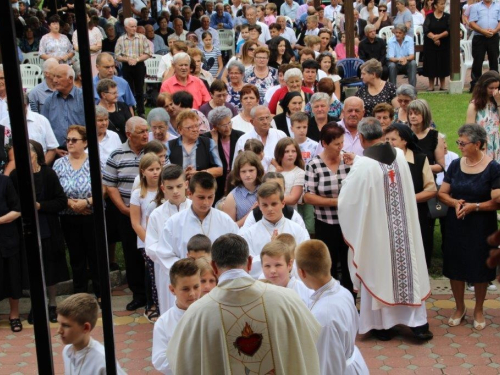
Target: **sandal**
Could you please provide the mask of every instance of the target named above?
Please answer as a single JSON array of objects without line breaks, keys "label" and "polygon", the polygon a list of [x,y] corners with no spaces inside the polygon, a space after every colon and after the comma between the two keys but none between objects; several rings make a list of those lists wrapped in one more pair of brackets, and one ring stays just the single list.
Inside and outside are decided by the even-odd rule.
[{"label": "sandal", "polygon": [[156,310],[151,310],[149,314],[145,317],[149,320],[148,321],[154,324],[158,319],[160,316],[159,311],[155,309]]},{"label": "sandal", "polygon": [[20,332],[23,330],[23,326],[21,322],[20,318],[11,319],[9,318],[10,325],[11,331],[15,333]]}]

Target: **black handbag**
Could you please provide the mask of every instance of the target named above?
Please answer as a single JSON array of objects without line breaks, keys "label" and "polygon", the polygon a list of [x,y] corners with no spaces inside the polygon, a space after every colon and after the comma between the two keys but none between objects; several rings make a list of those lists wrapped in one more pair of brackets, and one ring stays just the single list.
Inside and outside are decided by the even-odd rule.
[{"label": "black handbag", "polygon": [[[428,201],[427,202],[429,210],[430,216],[432,219],[444,217],[447,215],[448,209],[449,207],[438,199],[438,195],[437,197],[432,198]],[[439,191],[439,187],[438,187],[438,193]]]}]

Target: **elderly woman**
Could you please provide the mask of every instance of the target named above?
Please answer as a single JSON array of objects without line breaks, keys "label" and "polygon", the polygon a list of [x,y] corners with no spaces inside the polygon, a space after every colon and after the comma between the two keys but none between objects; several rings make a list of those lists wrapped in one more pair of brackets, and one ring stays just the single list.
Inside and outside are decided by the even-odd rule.
[{"label": "elderly woman", "polygon": [[48,21],[50,30],[50,32],[42,37],[40,41],[39,52],[40,59],[46,60],[52,57],[59,61],[59,63],[68,63],[74,55],[73,46],[68,38],[64,35],[60,34],[60,18],[57,14],[50,17]]},{"label": "elderly woman", "polygon": [[334,117],[328,114],[329,110],[331,97],[325,93],[315,93],[310,100],[312,115],[309,120],[307,136],[311,139],[318,142],[320,141],[321,133],[322,128],[328,123],[333,122],[339,119]]},{"label": "elderly woman", "polygon": [[392,105],[385,103],[379,103],[374,107],[372,111],[373,113],[373,117],[374,117],[379,121],[383,131],[384,130],[392,123],[393,123],[394,115],[394,109]]},{"label": "elderly woman", "polygon": [[432,121],[430,108],[426,102],[420,99],[418,99],[411,102],[408,106],[408,112],[409,124],[418,139],[418,145],[427,156],[432,172],[436,174],[443,171],[445,165],[444,154],[444,143],[437,130],[431,128]]},{"label": "elderly woman", "polygon": [[486,131],[480,126],[476,124],[468,124],[459,128],[457,144],[462,154],[462,158],[452,161],[445,176],[439,192],[439,198],[450,207],[446,219],[446,237],[444,242],[443,259],[443,275],[449,278],[456,305],[456,309],[447,323],[451,326],[458,326],[464,318],[466,313],[466,307],[464,301],[465,281],[474,284],[475,304],[473,317],[475,330],[483,330],[486,325],[483,308],[488,282],[495,280],[495,269],[488,268],[486,264],[490,249],[486,240],[488,236],[497,230],[496,210],[500,207],[498,203],[500,195],[500,165],[489,157],[483,150],[487,140]]},{"label": "elderly woman", "polygon": [[250,111],[259,104],[259,92],[256,86],[247,84],[242,87],[240,94],[242,109],[241,113],[232,119],[233,125],[233,129],[235,129],[246,133],[254,129],[252,123],[250,122],[251,118]]},{"label": "elderly woman", "polygon": [[242,104],[240,98],[242,89],[245,84],[243,79],[245,72],[245,67],[242,62],[235,60],[228,63],[227,68],[227,74],[228,78],[227,87],[229,103],[235,106],[240,113],[242,110]]},{"label": "elderly woman", "polygon": [[418,145],[418,139],[413,132],[407,125],[399,123],[395,123],[386,128],[384,132],[386,141],[394,147],[402,149],[405,154],[405,157],[409,165],[415,191],[416,197],[419,221],[424,247],[426,257],[427,267],[431,266],[432,247],[433,243],[432,239],[434,227],[429,219],[429,208],[427,202],[438,194],[433,174],[428,161],[427,156],[423,153]]},{"label": "elderly woman", "polygon": [[394,121],[399,123],[408,124],[408,117],[407,108],[410,102],[417,99],[417,91],[415,87],[411,85],[407,84],[402,84],[397,88],[396,92],[396,96],[397,106],[395,106]]},{"label": "elderly woman", "polygon": [[223,172],[222,167],[222,163],[219,156],[216,143],[211,139],[204,137],[200,137],[200,120],[198,114],[190,109],[183,109],[177,116],[177,127],[180,137],[169,141],[168,146],[167,156],[171,163],[182,166],[188,180],[199,171],[204,171],[210,173],[216,178],[222,176]]},{"label": "elderly woman", "polygon": [[157,99],[156,106],[162,108],[166,110],[170,118],[168,129],[170,139],[178,138],[179,134],[177,131],[177,127],[171,122],[173,122],[172,118],[175,117],[175,109],[173,104],[172,95],[166,92],[163,92],[158,95]]},{"label": "elderly woman", "polygon": [[383,81],[381,78],[383,70],[382,65],[377,59],[370,59],[361,65],[361,77],[365,86],[362,86],[355,94],[356,96],[361,98],[364,102],[365,110],[365,117],[369,117],[373,116],[373,109],[377,104],[382,103],[392,104],[393,106],[397,106],[396,91],[396,87],[391,82]]},{"label": "elderly woman", "polygon": [[288,137],[292,137],[293,134],[291,130],[291,122],[290,117],[294,114],[302,111],[303,103],[302,95],[298,92],[288,92],[285,96],[280,102],[280,106],[285,110],[280,114],[275,116],[274,119],[277,129],[283,131]]},{"label": "elderly woman", "polygon": [[166,145],[170,138],[174,139],[178,137],[169,137],[168,130],[170,120],[170,116],[164,108],[153,108],[149,113],[147,117],[147,122],[150,128],[149,137],[149,141],[155,139],[161,142]]},{"label": "elderly woman", "polygon": [[112,130],[116,131],[120,137],[121,141],[124,143],[127,139],[125,129],[125,125],[128,119],[132,117],[129,107],[124,102],[118,101],[118,90],[117,83],[110,79],[103,79],[99,81],[96,91],[100,100],[98,105],[106,109],[109,114],[109,120],[112,125]]},{"label": "elderly woman", "polygon": [[209,114],[208,119],[213,129],[209,132],[204,133],[202,136],[212,138],[217,145],[222,165],[222,176],[217,178],[217,188],[215,202],[221,199],[224,195],[226,185],[226,181],[232,167],[235,147],[238,140],[245,132],[233,129],[232,124],[232,111],[225,107],[215,107]]},{"label": "elderly woman", "polygon": [[67,208],[60,213],[60,219],[70,258],[70,264],[72,269],[74,293],[86,293],[88,285],[87,276],[87,265],[90,271],[94,293],[99,300],[100,296],[99,280],[95,242],[93,208],[93,200],[91,188],[90,168],[87,154],[85,150],[87,146],[87,138],[85,126],[73,125],[68,128],[66,142],[69,154],[55,161],[53,168],[58,177],[67,199]]},{"label": "elderly woman", "polygon": [[[322,127],[319,138],[324,150],[306,165],[305,172],[304,195],[303,199],[305,203],[313,205],[315,212],[315,227],[316,239],[323,241],[328,247],[332,260],[331,275],[340,281],[344,287],[353,292],[353,286],[350,276],[347,259],[348,248],[344,241],[338,218],[337,208],[338,204],[338,197],[343,179],[347,178],[350,168],[344,161],[342,152],[345,129],[333,121]],[[339,278],[337,265],[340,261],[342,277]]]},{"label": "elderly woman", "polygon": [[397,13],[393,21],[394,25],[404,24],[407,29],[407,35],[413,38],[414,36],[413,17],[411,11],[407,8],[408,0],[395,0],[394,4],[397,9]]},{"label": "elderly woman", "polygon": [[[45,282],[47,289],[49,322],[57,323],[57,306],[56,302],[57,284],[69,280],[69,274],[66,261],[64,239],[58,214],[65,209],[68,201],[57,175],[52,168],[45,165],[45,158],[41,144],[30,139],[30,152],[36,196],[36,209],[37,207],[41,242],[41,255],[43,262]],[[11,176],[12,180],[18,193],[19,193],[19,183],[16,170],[13,170]],[[31,309],[28,319],[29,324],[33,324],[33,315]]]},{"label": "elderly woman", "polygon": [[[98,72],[97,70],[96,63],[97,55],[101,52],[103,35],[98,27],[94,27],[94,24],[91,20],[89,14],[87,14],[88,33],[89,43],[89,48],[91,53],[91,57],[92,77],[96,76]],[[72,36],[72,40],[75,51],[79,51],[77,32],[76,29]]]},{"label": "elderly woman", "polygon": [[[325,78],[320,79],[318,83],[318,92],[325,93],[330,97],[330,103],[328,112],[329,116],[340,120],[343,109],[343,105],[338,98],[335,93],[336,85],[333,80],[328,77],[323,77]],[[310,102],[306,104],[304,111],[309,114],[311,114],[311,104]]]},{"label": "elderly woman", "polygon": [[293,68],[286,71],[284,75],[284,79],[286,86],[279,89],[274,93],[269,103],[269,108],[272,114],[280,114],[283,110],[279,105],[279,101],[283,99],[287,92],[299,92],[304,100],[304,105],[314,93],[311,89],[303,86],[303,76],[301,70],[297,68]]},{"label": "elderly woman", "polygon": [[254,65],[246,70],[244,80],[246,83],[255,85],[259,91],[259,104],[263,104],[264,98],[267,90],[278,83],[278,70],[269,66],[270,50],[265,47],[257,47],[254,52]]}]

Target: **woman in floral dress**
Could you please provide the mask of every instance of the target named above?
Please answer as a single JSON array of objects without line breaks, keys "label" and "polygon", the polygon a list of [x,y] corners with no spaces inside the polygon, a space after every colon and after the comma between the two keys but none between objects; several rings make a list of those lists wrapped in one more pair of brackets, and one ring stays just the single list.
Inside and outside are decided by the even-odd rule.
[{"label": "woman in floral dress", "polygon": [[268,47],[257,47],[254,52],[254,65],[246,70],[245,75],[244,82],[257,86],[260,95],[259,104],[263,104],[265,95],[268,89],[277,84],[278,84],[278,70],[268,66],[270,54]]}]

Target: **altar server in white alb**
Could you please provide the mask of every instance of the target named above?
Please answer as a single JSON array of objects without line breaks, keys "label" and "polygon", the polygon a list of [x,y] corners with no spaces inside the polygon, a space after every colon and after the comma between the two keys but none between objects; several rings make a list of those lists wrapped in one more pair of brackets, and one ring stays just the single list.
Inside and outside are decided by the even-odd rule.
[{"label": "altar server in white alb", "polygon": [[[65,346],[62,353],[65,375],[78,374],[87,374],[106,375],[106,364],[104,346],[100,343],[91,337],[91,332],[95,327],[98,317],[99,307],[95,298],[89,294],[85,293],[79,293],[71,296],[58,305],[57,312],[57,318],[59,326],[58,330],[61,340]],[[116,361],[116,370],[118,375],[127,375]]]},{"label": "altar server in white alb", "polygon": [[187,243],[195,234],[203,234],[209,238],[212,242],[222,235],[229,233],[238,233],[238,225],[225,213],[212,207],[214,201],[217,184],[215,178],[210,174],[206,172],[198,172],[193,175],[189,181],[189,196],[192,202],[191,207],[172,216],[165,224],[160,237],[159,248],[162,255],[159,259],[163,268],[168,272],[174,263],[178,260],[187,257]]},{"label": "altar server in white alb", "polygon": [[287,233],[293,235],[298,244],[310,238],[307,230],[283,216],[283,208],[285,207],[284,198],[284,192],[280,185],[276,182],[265,182],[259,188],[257,194],[259,207],[262,213],[263,218],[245,231],[241,235],[248,243],[253,260],[252,270],[250,272],[251,276],[255,278],[259,277],[262,271],[260,260],[260,254],[263,247],[281,233]]},{"label": "altar server in white alb", "polygon": [[318,354],[315,345],[321,326],[295,292],[289,289],[254,280],[248,273],[252,266],[252,261],[246,241],[238,235],[228,234],[216,240],[212,247],[212,266],[219,281],[218,285],[207,295],[191,305],[179,322],[167,349],[167,358],[174,375],[198,374],[209,375],[234,374],[269,374],[320,375]]},{"label": "altar server in white alb", "polygon": [[304,302],[307,305],[311,296],[313,291],[304,285],[302,281],[291,274],[294,260],[286,244],[277,239],[275,239],[264,246],[260,255],[263,272],[266,280],[270,281],[274,285],[288,288],[294,290]]},{"label": "altar server in white alb", "polygon": [[309,308],[323,328],[316,344],[320,360],[321,375],[369,375],[369,371],[360,351],[355,344],[356,337],[358,330],[359,316],[353,301],[352,294],[331,276],[331,258],[328,248],[324,242],[317,240],[308,240],[299,245],[296,250],[296,261],[299,275],[305,285],[314,290],[309,302]]},{"label": "altar server in white alb", "polygon": [[176,296],[175,304],[168,311],[164,312],[154,326],[152,356],[152,361],[154,368],[163,374],[172,374],[166,355],[166,349],[178,323],[190,305],[200,298],[201,292],[201,285],[200,270],[193,259],[187,258],[175,262],[170,271],[170,279],[169,292]]},{"label": "altar server in white alb", "polygon": [[155,264],[155,278],[158,296],[159,309],[161,314],[167,311],[170,307],[174,306],[175,296],[169,291],[168,286],[170,281],[167,269],[161,266],[160,258],[167,256],[163,251],[165,248],[158,247],[161,233],[166,222],[171,216],[186,209],[190,208],[192,201],[186,198],[187,183],[184,172],[181,166],[173,164],[164,167],[161,176],[161,188],[165,202],[153,210],[149,216],[146,232],[145,245],[145,249],[146,253]]},{"label": "altar server in white alb", "polygon": [[360,318],[360,333],[371,331],[379,340],[391,340],[390,328],[400,324],[411,328],[415,337],[422,340],[430,340],[433,336],[428,326],[425,302],[431,292],[419,222],[414,189],[410,170],[402,150],[396,149],[382,140],[383,133],[379,122],[375,118],[369,117],[361,121],[358,127],[359,138],[364,151],[364,156],[355,158],[353,166],[343,183],[339,198],[339,220],[345,239],[349,246],[349,267],[354,286],[361,295]]}]

